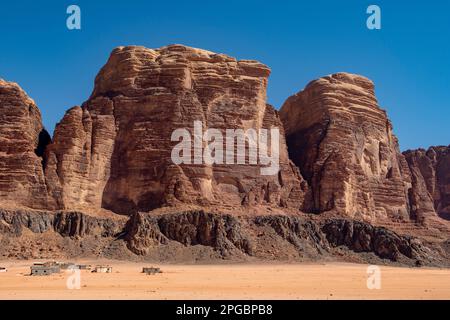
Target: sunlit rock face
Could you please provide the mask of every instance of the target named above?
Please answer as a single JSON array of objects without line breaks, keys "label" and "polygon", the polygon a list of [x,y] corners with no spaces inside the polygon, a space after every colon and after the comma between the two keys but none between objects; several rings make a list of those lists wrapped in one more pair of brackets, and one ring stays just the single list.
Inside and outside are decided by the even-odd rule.
[{"label": "sunlit rock face", "polygon": [[334,210],[351,217],[361,216],[366,219],[409,219],[409,208],[408,189],[412,188],[408,167],[403,155],[399,151],[398,142],[392,131],[392,127],[385,111],[380,108],[374,93],[374,86],[371,81],[361,76],[344,73],[339,73],[314,80],[303,90],[287,99],[279,112],[284,125],[290,156],[310,185],[312,192],[312,199],[309,210],[317,213]]},{"label": "sunlit rock face", "polygon": [[[303,204],[307,187],[297,169],[289,160],[282,125],[276,110],[266,104],[266,88],[270,69],[257,61],[239,60],[225,55],[179,45],[172,45],[155,50],[142,47],[119,47],[113,51],[108,61],[97,76],[93,93],[83,106],[70,109],[56,128],[53,144],[48,147],[46,173],[51,186],[51,194],[60,201],[61,207],[100,207],[127,214],[136,211],[146,211],[166,205],[189,204],[231,207],[261,205],[300,209]],[[280,170],[273,175],[261,175],[261,165],[238,164],[174,164],[170,153],[178,141],[171,141],[171,136],[175,129],[186,128],[193,134],[194,121],[201,121],[203,130],[214,128],[225,134],[226,129],[267,129],[276,128],[280,130],[279,166]],[[249,145],[245,144],[247,154]]]},{"label": "sunlit rock face", "polygon": [[3,206],[30,206],[40,208],[52,208],[55,204],[48,199],[46,183],[44,176],[42,155],[46,146],[50,140],[49,135],[43,128],[40,111],[34,102],[17,84],[0,79],[0,201]]}]

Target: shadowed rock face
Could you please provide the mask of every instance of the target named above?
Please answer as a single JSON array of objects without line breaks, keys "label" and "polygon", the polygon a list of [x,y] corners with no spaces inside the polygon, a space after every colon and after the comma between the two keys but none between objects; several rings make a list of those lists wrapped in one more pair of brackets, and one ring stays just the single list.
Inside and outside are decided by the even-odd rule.
[{"label": "shadowed rock face", "polygon": [[47,197],[47,189],[44,175],[42,153],[51,138],[42,126],[40,111],[33,101],[17,84],[0,80],[0,201],[9,202],[15,206],[26,206],[38,208],[52,208],[53,204]]},{"label": "shadowed rock face", "polygon": [[402,237],[387,229],[374,227],[372,225],[360,222],[344,220],[332,220],[324,225],[323,230],[327,236],[328,241],[335,246],[339,246],[344,245],[354,251],[359,252],[373,252],[382,258],[386,258],[392,260],[397,261],[402,254],[408,258],[415,259],[419,257],[420,243],[415,239],[407,237]]},{"label": "shadowed rock face", "polygon": [[450,147],[430,147],[427,151],[422,149],[414,150],[407,150],[404,154],[410,168],[412,180],[412,188],[410,191],[411,210],[413,214],[418,220],[422,220],[437,213],[441,217],[450,221]]},{"label": "shadowed rock face", "polygon": [[312,199],[309,210],[318,213],[335,209],[342,214],[352,217],[358,215],[366,219],[391,218],[409,218],[409,206],[407,192],[411,184],[407,165],[403,156],[399,151],[397,140],[392,131],[392,127],[384,110],[380,109],[374,94],[374,87],[371,81],[363,77],[344,73],[339,73],[311,82],[304,90],[289,98],[281,108],[280,115],[284,124],[290,156],[312,188]]},{"label": "shadowed rock face", "polygon": [[145,255],[151,247],[161,244],[168,244],[171,240],[187,246],[192,246],[199,245],[212,247],[219,252],[221,256],[229,256],[234,251],[245,252],[243,253],[252,255],[252,249],[249,241],[247,237],[241,229],[241,224],[237,218],[230,215],[224,215],[208,213],[203,211],[193,211],[159,216],[138,213],[130,217],[126,230],[128,245],[129,249],[139,255]]},{"label": "shadowed rock face", "polygon": [[[264,250],[257,250],[261,244],[257,239],[271,233],[273,242],[284,241],[286,248],[293,248],[304,257],[323,257],[334,254],[336,246],[350,251],[359,253],[363,252],[372,253],[380,258],[412,264],[439,264],[443,257],[416,238],[399,235],[384,228],[375,227],[367,223],[340,219],[328,219],[321,224],[298,217],[279,216],[275,215],[250,217],[243,219],[238,219],[234,216],[213,214],[202,211],[189,211],[181,213],[158,216],[139,213],[131,217],[125,229],[127,234],[128,248],[139,255],[146,255],[153,246],[166,245],[173,240],[186,246],[199,245],[211,247],[218,251],[223,258],[238,253],[250,256],[265,255],[270,251],[270,245],[263,243]],[[278,251],[274,255],[281,255]]]},{"label": "shadowed rock face", "polygon": [[81,237],[90,236],[113,237],[121,232],[124,227],[124,223],[110,219],[94,217],[78,212],[60,212],[34,211],[25,209],[21,210],[6,210],[0,209],[0,230],[4,233],[10,234],[18,237],[22,235],[25,229],[29,229],[32,233],[43,233],[52,231],[66,237]]},{"label": "shadowed rock face", "polygon": [[[312,261],[334,257],[342,260],[377,263],[393,262],[409,265],[419,265],[441,266],[448,265],[448,243],[441,244],[429,243],[413,237],[400,235],[387,229],[373,226],[367,223],[340,219],[328,219],[322,222],[314,221],[303,216],[294,217],[275,215],[239,217],[231,215],[209,213],[202,210],[160,215],[141,213],[130,215],[126,224],[124,219],[114,219],[89,216],[77,211],[51,213],[44,211],[20,210],[0,210],[0,257],[29,258],[66,257],[94,256],[101,257],[118,257],[129,259],[150,259],[161,258],[160,251],[172,261],[184,261],[186,255],[194,260],[225,259],[237,259],[243,261],[254,259],[302,261]],[[23,247],[24,238],[28,246]]]},{"label": "shadowed rock face", "polygon": [[130,258],[126,250],[121,249],[117,240],[126,225],[124,219],[117,219],[94,217],[77,211],[64,212],[56,211],[52,212],[46,211],[39,211],[27,209],[7,210],[0,208],[0,258],[17,259],[57,259],[82,256],[89,257],[99,256],[103,257]]},{"label": "shadowed rock face", "polygon": [[[59,200],[61,207],[70,208],[84,206],[103,207],[119,213],[129,214],[138,210],[147,211],[165,205],[184,203],[233,206],[267,204],[271,206],[300,208],[303,202],[306,184],[289,160],[281,123],[276,111],[266,103],[266,86],[270,70],[259,62],[246,60],[240,61],[224,55],[178,45],[174,45],[154,50],[141,47],[119,47],[113,51],[108,61],[96,78],[94,90],[89,100],[81,107],[76,107],[68,111],[56,129],[53,143],[48,149],[46,170],[52,195]],[[171,150],[178,142],[171,142],[172,131],[183,127],[191,132],[195,121],[202,121],[204,131],[208,128],[218,128],[225,136],[225,129],[280,128],[280,172],[272,176],[260,176],[260,165],[225,165],[187,164],[175,165],[171,159]]]}]

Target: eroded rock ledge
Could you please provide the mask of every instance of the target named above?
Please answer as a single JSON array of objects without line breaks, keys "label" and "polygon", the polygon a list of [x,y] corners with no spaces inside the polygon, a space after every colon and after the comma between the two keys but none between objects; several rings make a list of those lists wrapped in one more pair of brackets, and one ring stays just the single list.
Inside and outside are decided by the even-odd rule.
[{"label": "eroded rock ledge", "polygon": [[[346,219],[328,219],[321,221],[315,221],[303,216],[269,215],[270,216],[242,217],[227,214],[209,213],[201,210],[157,215],[137,213],[129,217],[127,222],[123,219],[117,221],[89,216],[79,212],[10,211],[0,210],[0,256],[23,258],[31,258],[52,256],[51,252],[41,252],[29,255],[14,253],[15,249],[7,239],[26,237],[36,240],[45,235],[52,237],[63,249],[68,257],[79,256],[96,256],[114,258],[183,261],[188,257],[194,260],[265,260],[296,261],[335,260],[357,262],[395,263],[414,266],[443,266],[447,264],[448,254],[448,243],[428,243],[413,237],[400,235],[381,227],[375,227],[363,222]],[[135,253],[127,255],[126,251]],[[96,244],[101,243],[101,248]]]},{"label": "eroded rock ledge", "polygon": [[20,210],[0,210],[0,230],[5,233],[11,234],[15,236],[21,236],[25,228],[35,233],[44,233],[48,231],[52,231],[64,236],[75,237],[81,237],[89,235],[100,235],[103,237],[112,237],[121,232],[123,226],[119,221],[103,218],[93,217],[80,212],[55,212]]}]

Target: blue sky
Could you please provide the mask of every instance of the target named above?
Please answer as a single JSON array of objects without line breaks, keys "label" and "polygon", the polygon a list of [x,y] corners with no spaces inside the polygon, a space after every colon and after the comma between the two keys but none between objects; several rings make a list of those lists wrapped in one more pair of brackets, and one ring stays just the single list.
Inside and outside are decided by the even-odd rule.
[{"label": "blue sky", "polygon": [[[381,106],[387,110],[403,149],[450,144],[450,1],[438,0],[420,1],[375,1],[353,0],[327,1],[323,0],[293,1],[142,1],[133,0],[121,1],[16,1],[3,1],[0,5],[0,77],[20,84],[36,102],[42,111],[45,127],[51,131],[67,109],[85,101],[91,93],[95,76],[114,47],[122,45],[143,45],[154,49],[174,42],[228,54],[241,59],[256,59],[271,67],[272,74],[269,80],[268,101],[278,109],[286,98],[302,89],[310,81],[324,75],[342,71],[361,74],[375,81],[377,96]],[[371,4],[380,5],[382,12],[382,29],[377,32],[366,29],[366,8]],[[82,31],[69,31],[66,27],[66,8],[71,4],[79,5],[82,12]]]}]

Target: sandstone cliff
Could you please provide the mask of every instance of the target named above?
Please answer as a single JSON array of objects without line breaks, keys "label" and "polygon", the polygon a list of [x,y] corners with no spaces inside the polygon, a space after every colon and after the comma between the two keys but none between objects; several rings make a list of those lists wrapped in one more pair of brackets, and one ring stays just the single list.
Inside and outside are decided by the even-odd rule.
[{"label": "sandstone cliff", "polygon": [[386,112],[379,107],[374,92],[374,86],[371,81],[360,76],[343,73],[339,73],[313,81],[303,90],[286,100],[280,111],[281,118],[284,124],[290,156],[312,188],[312,199],[309,210],[318,213],[334,210],[349,217],[357,217],[371,220],[388,219],[409,219],[409,210],[408,191],[411,187],[409,172],[405,159],[399,151],[397,140],[393,134],[391,124],[387,117]]},{"label": "sandstone cliff", "polygon": [[437,213],[442,218],[450,221],[450,147],[432,147],[427,150],[422,149],[414,150],[409,150],[404,153],[411,171],[412,185],[409,195],[411,203],[411,209],[412,213],[417,219],[422,221],[428,217],[433,216]]},{"label": "sandstone cliff", "polygon": [[24,206],[40,208],[52,208],[52,203],[47,197],[47,190],[43,168],[43,160],[42,156],[46,146],[50,140],[48,133],[43,128],[40,111],[32,99],[16,84],[0,79],[0,203],[7,206]]},{"label": "sandstone cliff", "polygon": [[[128,214],[138,211],[147,211],[166,205],[185,203],[231,207],[262,204],[270,206],[300,208],[303,203],[306,185],[289,159],[280,120],[276,111],[266,103],[266,88],[269,69],[257,61],[244,60],[240,61],[225,55],[178,45],[174,45],[154,50],[141,47],[119,47],[113,51],[108,61],[96,78],[94,90],[89,100],[81,107],[71,108],[56,128],[53,144],[49,146],[47,154],[47,174],[52,195],[59,200],[62,208],[102,207],[118,213]],[[214,128],[225,134],[225,129],[281,128],[280,172],[273,176],[260,176],[260,165],[183,164],[177,165],[171,161],[171,151],[175,144],[171,139],[172,131],[181,128],[192,130],[195,121],[202,121],[203,129]]]},{"label": "sandstone cliff", "polygon": [[[339,73],[313,81],[306,88],[287,100],[279,113],[266,102],[266,89],[270,69],[259,62],[235,59],[225,55],[179,45],[172,45],[154,50],[136,46],[116,48],[97,77],[92,95],[83,105],[70,108],[57,126],[52,141],[42,125],[39,109],[18,85],[0,79],[0,256],[11,258],[31,258],[89,256],[129,259],[154,259],[172,261],[191,261],[228,258],[233,259],[305,260],[334,259],[357,262],[398,262],[410,265],[443,265],[448,264],[450,248],[450,160],[450,147],[432,147],[427,151],[420,149],[401,154],[386,112],[379,107],[372,82],[361,76]],[[279,170],[275,175],[261,175],[262,163],[249,164],[249,143],[238,142],[235,151],[244,144],[246,164],[235,164],[174,163],[170,153],[178,141],[172,141],[173,130],[185,128],[192,137],[202,140],[193,130],[195,120],[201,122],[203,131],[213,128],[225,136],[227,129],[280,129]]]}]

